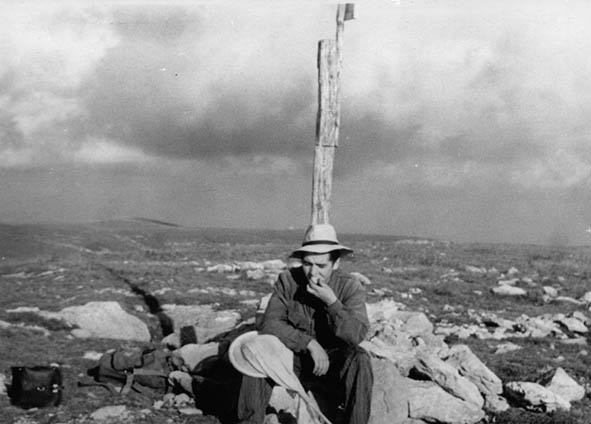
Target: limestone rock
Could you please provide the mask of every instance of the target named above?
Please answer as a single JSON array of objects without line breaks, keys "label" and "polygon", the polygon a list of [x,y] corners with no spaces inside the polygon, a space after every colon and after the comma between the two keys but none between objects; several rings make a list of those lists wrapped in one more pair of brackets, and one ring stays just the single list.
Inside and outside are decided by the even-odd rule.
[{"label": "limestone rock", "polygon": [[125,405],[114,405],[112,406],[107,406],[100,408],[92,413],[90,416],[93,420],[108,422],[114,419],[125,419],[129,415],[129,411],[127,409]]},{"label": "limestone rock", "polygon": [[573,332],[579,333],[583,334],[588,332],[588,329],[584,323],[578,319],[573,317],[566,317],[562,314],[556,314],[555,321],[561,324],[566,327],[568,331]]},{"label": "limestone rock", "polygon": [[201,328],[214,329],[221,331],[227,330],[235,326],[240,321],[240,313],[230,310],[215,311],[211,305],[178,305],[166,304],[161,306],[165,313],[173,320],[175,329],[180,329],[181,327],[193,325]]},{"label": "limestone rock", "polygon": [[527,294],[527,292],[523,289],[519,287],[515,287],[510,285],[500,285],[502,286],[495,287],[491,289],[493,293],[500,295],[515,296],[522,296]]},{"label": "limestone rock", "polygon": [[591,291],[587,291],[579,300],[582,302],[583,302],[587,304],[591,304]]},{"label": "limestone rock", "polygon": [[135,316],[128,313],[122,309],[118,302],[111,301],[104,302],[90,302],[84,305],[68,307],[57,313],[51,313],[52,317],[63,320],[68,324],[79,328],[71,332],[75,337],[90,338],[103,338],[142,341],[146,342],[151,340],[150,332],[146,324]]},{"label": "limestone rock", "polygon": [[416,368],[420,373],[428,376],[430,380],[436,383],[446,391],[459,398],[467,402],[474,404],[477,408],[482,408],[484,404],[484,400],[479,391],[478,387],[468,379],[460,375],[458,371],[452,364],[445,362],[436,356],[432,354],[430,355],[419,355]]},{"label": "limestone rock", "polygon": [[582,400],[585,395],[585,388],[576,382],[573,378],[569,376],[563,368],[560,367],[556,369],[554,374],[550,380],[546,382],[545,387],[557,395],[570,402]]},{"label": "limestone rock", "polygon": [[372,395],[371,410],[371,414],[369,424],[399,424],[408,423],[409,417],[406,388],[408,379],[403,377],[392,363],[384,359],[372,358],[371,360],[374,377],[374,383]]},{"label": "limestone rock", "polygon": [[501,380],[472,352],[468,346],[464,345],[455,345],[450,348],[447,358],[445,358],[446,362],[454,366],[459,372],[463,376],[476,385],[482,395],[489,396],[501,395],[503,389]]},{"label": "limestone rock", "polygon": [[511,342],[506,342],[508,343],[504,343],[497,345],[497,349],[495,350],[495,354],[502,354],[510,352],[515,350],[519,350],[523,348],[522,347],[516,344]]},{"label": "limestone rock", "polygon": [[408,398],[409,417],[415,419],[431,422],[455,424],[470,424],[475,423],[483,419],[485,415],[482,409],[470,402],[466,402],[450,394],[434,383],[430,382],[421,382],[417,381],[407,388]]},{"label": "limestone rock", "polygon": [[537,410],[545,412],[552,412],[558,409],[569,410],[571,406],[569,401],[565,399],[539,384],[531,382],[510,382],[505,385],[505,393],[509,400],[518,405],[528,409]]}]

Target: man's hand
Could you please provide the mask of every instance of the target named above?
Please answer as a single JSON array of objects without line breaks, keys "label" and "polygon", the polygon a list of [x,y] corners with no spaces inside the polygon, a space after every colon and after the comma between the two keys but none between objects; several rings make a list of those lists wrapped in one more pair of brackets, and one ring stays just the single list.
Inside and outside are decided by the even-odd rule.
[{"label": "man's hand", "polygon": [[331,287],[322,281],[314,282],[310,280],[307,286],[307,291],[311,294],[323,301],[327,306],[332,304],[338,299]]},{"label": "man's hand", "polygon": [[330,365],[328,356],[326,352],[322,346],[314,339],[312,339],[307,346],[307,348],[314,362],[313,374],[317,376],[321,376],[325,374],[328,370]]}]

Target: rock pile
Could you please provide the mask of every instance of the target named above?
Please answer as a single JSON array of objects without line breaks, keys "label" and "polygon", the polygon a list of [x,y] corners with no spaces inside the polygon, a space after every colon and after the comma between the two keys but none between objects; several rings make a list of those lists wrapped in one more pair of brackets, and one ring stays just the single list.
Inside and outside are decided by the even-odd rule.
[{"label": "rock pile", "polygon": [[491,339],[500,340],[508,338],[533,338],[554,337],[561,340],[579,340],[586,343],[583,337],[589,332],[588,327],[591,323],[586,315],[578,311],[568,315],[560,313],[556,314],[545,314],[535,317],[530,317],[524,314],[514,320],[501,318],[492,313],[479,313],[475,311],[469,311],[472,318],[476,320],[476,324],[466,324],[458,326],[449,324],[443,322],[438,324],[434,333],[445,336],[456,336],[461,339],[472,337],[480,339]]}]

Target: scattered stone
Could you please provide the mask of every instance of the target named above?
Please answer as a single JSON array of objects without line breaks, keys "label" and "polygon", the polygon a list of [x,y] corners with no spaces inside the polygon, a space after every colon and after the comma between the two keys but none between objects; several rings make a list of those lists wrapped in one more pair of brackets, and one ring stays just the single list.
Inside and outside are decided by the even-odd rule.
[{"label": "scattered stone", "polygon": [[252,270],[246,270],[245,275],[248,280],[260,280],[264,278],[265,277],[265,273],[263,269],[254,269]]},{"label": "scattered stone", "polygon": [[497,354],[504,354],[513,351],[522,349],[522,347],[514,343],[510,342],[506,343],[504,343],[497,345],[497,348],[494,353]]},{"label": "scattered stone", "polygon": [[203,412],[199,409],[193,407],[191,408],[179,408],[178,410],[180,414],[185,415],[203,415]]},{"label": "scattered stone", "polygon": [[579,299],[580,301],[587,304],[591,304],[591,291],[588,291]]},{"label": "scattered stone", "polygon": [[468,264],[465,268],[465,271],[468,272],[479,274],[483,274],[488,272],[487,271],[486,268],[482,267],[477,267],[469,265]]},{"label": "scattered stone", "polygon": [[97,421],[105,421],[118,418],[121,419],[125,419],[129,414],[129,413],[125,405],[118,405],[114,406],[107,406],[100,408],[92,413],[90,416],[93,419]]},{"label": "scattered stone", "polygon": [[503,286],[513,286],[519,282],[519,279],[517,278],[511,278],[513,279],[503,280],[499,280],[497,283],[498,285]]},{"label": "scattered stone", "polygon": [[7,393],[7,377],[3,374],[0,373],[0,395],[6,395]]},{"label": "scattered stone", "polygon": [[500,285],[502,286],[491,288],[492,292],[499,295],[516,296],[523,296],[527,294],[525,290],[521,288],[508,285]]},{"label": "scattered stone", "polygon": [[570,303],[577,305],[584,305],[585,303],[586,302],[575,299],[571,297],[565,296],[559,296],[555,298],[555,301]]},{"label": "scattered stone", "polygon": [[584,334],[588,332],[588,330],[584,323],[578,319],[573,317],[566,317],[562,314],[557,314],[555,317],[555,321],[564,326],[567,330],[571,332]]},{"label": "scattered stone", "polygon": [[99,360],[103,353],[98,352],[94,351],[88,351],[84,353],[83,358],[84,359],[92,360],[95,361]]},{"label": "scattered stone", "polygon": [[175,407],[184,406],[189,405],[187,404],[193,403],[193,399],[187,394],[186,393],[182,393],[176,395],[173,400],[173,404]]},{"label": "scattered stone", "polygon": [[571,317],[575,318],[582,322],[586,325],[589,326],[591,323],[591,322],[587,316],[584,313],[580,311],[574,311],[571,315]]},{"label": "scattered stone", "polygon": [[519,270],[517,268],[513,267],[512,267],[507,271],[507,275],[510,276],[514,275],[519,273]]},{"label": "scattered stone", "polygon": [[558,296],[558,291],[556,288],[549,286],[544,286],[543,289],[544,293],[552,298],[554,298]]}]

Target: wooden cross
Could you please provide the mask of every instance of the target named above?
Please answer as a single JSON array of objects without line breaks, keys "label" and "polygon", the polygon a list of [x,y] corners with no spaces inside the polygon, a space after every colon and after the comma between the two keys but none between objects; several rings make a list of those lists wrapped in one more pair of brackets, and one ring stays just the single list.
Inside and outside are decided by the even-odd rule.
[{"label": "wooden cross", "polygon": [[336,39],[325,39],[319,41],[318,50],[318,110],[316,125],[316,140],[314,156],[314,166],[312,192],[312,207],[311,224],[329,223],[329,214],[332,185],[332,174],[335,150],[338,145],[338,140],[340,121],[340,75],[342,64],[342,47],[344,27],[344,21],[354,18],[354,4],[338,4],[336,22]]}]

